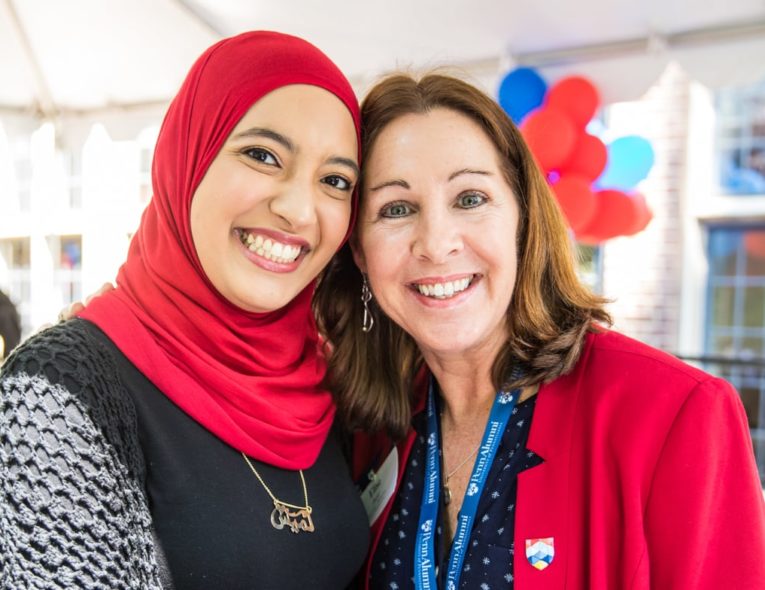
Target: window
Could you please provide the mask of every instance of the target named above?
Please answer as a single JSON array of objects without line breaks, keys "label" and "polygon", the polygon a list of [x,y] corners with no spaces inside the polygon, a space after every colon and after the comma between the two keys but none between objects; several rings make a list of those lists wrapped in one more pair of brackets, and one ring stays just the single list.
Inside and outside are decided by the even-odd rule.
[{"label": "window", "polygon": [[17,305],[22,324],[22,332],[24,336],[30,333],[32,325],[31,318],[31,267],[30,244],[29,238],[0,239],[0,279],[2,288],[6,291],[9,297]]},{"label": "window", "polygon": [[593,292],[598,294],[602,293],[602,279],[603,275],[602,260],[602,248],[599,246],[592,246],[579,243],[575,245],[577,258],[577,273],[581,281],[590,288]]},{"label": "window", "polygon": [[153,147],[142,146],[140,149],[139,160],[139,202],[144,207],[149,201],[152,195],[151,171],[153,154]]},{"label": "window", "polygon": [[707,369],[727,379],[737,388],[745,407],[757,456],[761,479],[765,484],[765,251],[765,225],[759,226],[721,226],[709,228],[709,271],[705,353],[711,364]]},{"label": "window", "polygon": [[81,270],[82,258],[82,241],[81,236],[54,236],[49,239],[49,243],[54,259],[54,289],[59,294],[62,305],[67,305],[75,301],[82,300],[82,274]]},{"label": "window", "polygon": [[765,80],[759,84],[744,88],[729,88],[718,91],[716,109],[718,116],[717,142],[720,165],[720,175],[721,193],[731,195],[765,195]]},{"label": "window", "polygon": [[82,209],[82,194],[83,190],[82,173],[82,157],[80,152],[73,152],[69,151],[61,154],[67,179],[67,200],[66,207],[72,209]]},{"label": "window", "polygon": [[24,150],[19,150],[14,161],[14,170],[16,181],[18,210],[24,212],[30,211],[31,207],[31,196],[32,174],[33,174],[31,157],[28,151],[28,146],[23,145]]}]

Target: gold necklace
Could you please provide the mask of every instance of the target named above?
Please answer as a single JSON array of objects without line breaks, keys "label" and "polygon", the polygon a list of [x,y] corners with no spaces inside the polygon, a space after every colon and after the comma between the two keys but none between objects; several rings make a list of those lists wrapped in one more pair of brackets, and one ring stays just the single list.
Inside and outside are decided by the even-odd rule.
[{"label": "gold necklace", "polygon": [[[481,445],[480,444],[464,459],[459,464],[459,465],[446,474],[445,480],[443,486],[444,505],[449,505],[452,499],[451,491],[448,484],[451,477],[462,467],[466,464],[468,460],[474,456],[479,450]],[[445,468],[445,461],[443,461],[444,465]]]},{"label": "gold necklace", "polygon": [[282,501],[275,497],[258,472],[250,461],[246,454],[242,453],[243,458],[267,493],[273,501],[274,507],[270,518],[272,526],[278,530],[282,529],[287,525],[293,534],[301,531],[312,532],[315,530],[311,515],[312,509],[308,502],[306,482],[302,470],[299,471],[304,494],[305,506],[299,506]]}]

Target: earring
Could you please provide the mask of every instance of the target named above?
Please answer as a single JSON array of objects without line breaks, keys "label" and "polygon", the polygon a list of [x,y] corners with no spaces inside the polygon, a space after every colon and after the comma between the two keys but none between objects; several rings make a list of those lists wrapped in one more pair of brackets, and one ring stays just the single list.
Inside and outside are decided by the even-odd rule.
[{"label": "earring", "polygon": [[362,274],[363,278],[361,295],[361,299],[364,306],[362,326],[362,332],[369,333],[372,329],[374,325],[374,319],[368,305],[372,298],[372,293],[369,286],[366,274]]}]

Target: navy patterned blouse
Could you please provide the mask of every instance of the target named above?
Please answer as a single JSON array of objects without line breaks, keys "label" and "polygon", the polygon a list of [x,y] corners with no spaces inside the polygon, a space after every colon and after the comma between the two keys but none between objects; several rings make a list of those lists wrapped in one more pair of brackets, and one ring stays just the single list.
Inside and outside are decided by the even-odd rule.
[{"label": "navy patterned blouse", "polygon": [[[463,567],[459,588],[475,590],[513,589],[514,529],[517,474],[542,462],[541,458],[526,448],[536,395],[518,404],[514,410],[502,439],[480,500]],[[426,413],[422,412],[414,418],[413,425],[417,434],[399,490],[373,559],[370,577],[370,589],[401,590],[414,587],[414,554],[420,507],[424,484]],[[437,530],[435,553],[440,564],[437,570],[440,588],[444,586],[450,547],[446,547],[441,525]],[[438,519],[443,517],[443,504]]]}]

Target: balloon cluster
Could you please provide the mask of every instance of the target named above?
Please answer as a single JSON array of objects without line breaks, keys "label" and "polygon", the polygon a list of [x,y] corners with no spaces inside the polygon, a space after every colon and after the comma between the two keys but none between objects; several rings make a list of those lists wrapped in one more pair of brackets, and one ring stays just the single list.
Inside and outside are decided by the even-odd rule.
[{"label": "balloon cluster", "polygon": [[607,146],[597,137],[587,132],[586,128],[600,105],[599,92],[587,78],[575,76],[564,78],[549,88],[543,78],[532,68],[521,67],[513,70],[504,77],[499,90],[499,103],[519,127],[536,160],[544,172],[577,240],[585,243],[596,244],[613,237],[633,235],[643,230],[653,217],[643,195],[634,191],[634,187],[647,176],[654,162],[654,152],[649,142],[640,136],[626,136],[616,139]]}]

